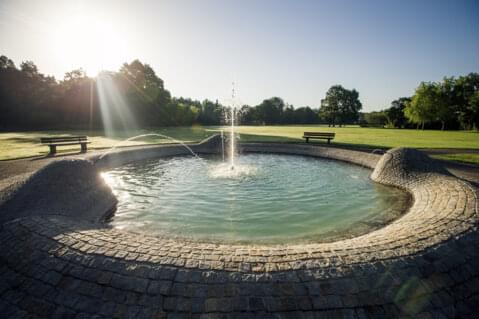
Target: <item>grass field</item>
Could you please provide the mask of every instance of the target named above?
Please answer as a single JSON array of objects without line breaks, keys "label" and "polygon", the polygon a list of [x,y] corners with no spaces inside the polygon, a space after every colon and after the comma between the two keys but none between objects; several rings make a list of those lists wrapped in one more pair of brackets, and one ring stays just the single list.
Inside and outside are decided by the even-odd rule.
[{"label": "grass field", "polygon": [[[117,147],[161,143],[174,143],[176,140],[184,142],[193,142],[201,140],[216,133],[216,132],[203,127],[175,127],[155,130],[127,131],[115,132],[106,137],[103,131],[83,131],[79,130],[71,131],[41,131],[19,132],[0,133],[0,160],[20,158],[42,155],[46,155],[49,150],[47,146],[40,144],[40,137],[51,137],[81,135],[87,135],[90,142],[88,149],[104,149],[115,146]],[[149,136],[127,141],[126,139],[139,135],[148,134],[156,133],[169,136],[175,140],[173,140],[158,136]],[[75,150],[79,150],[79,145],[65,146],[56,148],[58,152],[70,152]]]},{"label": "grass field", "polygon": [[247,134],[246,139],[257,140],[263,139],[270,140],[280,140],[300,141],[304,131],[336,132],[336,136],[333,142],[341,144],[349,144],[366,147],[375,148],[409,147],[420,148],[440,148],[479,149],[479,133],[474,131],[446,131],[391,129],[375,128],[348,127],[336,128],[330,128],[323,126],[242,126],[237,129],[241,134]]},{"label": "grass field", "polygon": [[[333,128],[315,125],[307,126],[241,126],[237,128],[240,135],[241,141],[263,141],[296,142],[303,141],[302,136],[304,131],[313,131],[334,132],[337,134],[332,144],[356,147],[378,148],[409,147],[431,149],[474,149],[479,150],[479,133],[474,131],[430,131],[351,127]],[[170,136],[175,139],[185,142],[199,141],[220,131],[222,127],[180,127],[138,131],[125,131],[114,133],[107,137],[100,131],[48,131],[0,133],[0,160],[19,158],[46,154],[49,148],[39,144],[39,137],[66,135],[88,135],[91,142],[89,149],[101,149],[115,146],[124,146],[154,143],[170,143],[174,141],[158,136],[149,136],[130,141],[123,141],[130,137],[141,134],[156,133]],[[438,155],[443,159],[479,163],[479,155],[457,151],[457,154]],[[78,150],[79,146],[57,148],[60,152]],[[225,132],[230,128],[224,128]]]}]

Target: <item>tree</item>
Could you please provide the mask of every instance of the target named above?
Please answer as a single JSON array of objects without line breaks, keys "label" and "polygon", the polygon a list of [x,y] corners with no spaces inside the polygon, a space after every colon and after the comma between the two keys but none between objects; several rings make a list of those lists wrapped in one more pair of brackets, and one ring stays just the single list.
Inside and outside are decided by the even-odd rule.
[{"label": "tree", "polygon": [[93,119],[97,120],[101,119],[99,114],[98,105],[95,100],[95,88],[94,79],[87,77],[86,72],[80,68],[65,73],[64,80],[60,83],[61,93],[61,97],[59,102],[62,106],[63,122],[71,127],[85,127],[92,128],[98,125],[93,125]]},{"label": "tree", "polygon": [[344,97],[344,102],[341,103],[340,108],[340,126],[342,124],[356,122],[359,117],[359,112],[362,108],[362,104],[359,100],[359,92],[354,89],[352,90],[346,90]]},{"label": "tree", "polygon": [[36,65],[31,61],[23,61],[20,66],[20,70],[26,75],[32,77],[39,76],[38,69]]},{"label": "tree", "polygon": [[265,124],[269,125],[270,124],[280,124],[285,106],[284,102],[281,98],[277,97],[272,97],[272,98],[264,100],[260,105],[256,106],[256,110],[258,118]]},{"label": "tree", "polygon": [[283,124],[294,124],[297,118],[295,114],[296,112],[293,106],[291,105],[286,105],[285,109],[283,110],[282,121]]},{"label": "tree", "polygon": [[479,130],[479,106],[477,97],[479,93],[479,73],[471,73],[466,76],[460,76],[455,82],[455,89],[457,100],[457,104],[456,113],[459,121],[463,129],[474,129]]},{"label": "tree", "polygon": [[416,90],[411,102],[405,107],[405,115],[411,122],[420,125],[423,129],[425,123],[437,122],[441,122],[441,130],[445,130],[446,123],[454,118],[454,109],[453,105],[455,104],[453,79],[445,78],[443,82],[439,83],[431,82],[422,82]]},{"label": "tree", "polygon": [[474,126],[476,130],[479,130],[479,90],[476,90],[470,97],[469,95],[467,107],[471,115],[470,120],[473,124],[473,128]]},{"label": "tree", "polygon": [[455,80],[453,77],[449,78],[445,77],[441,83],[436,83],[436,99],[433,112],[435,111],[436,119],[441,122],[441,130],[444,130],[446,127],[446,123],[454,119],[454,112],[457,107],[457,101],[455,89]]},{"label": "tree", "polygon": [[15,65],[13,61],[7,57],[3,55],[1,56],[0,57],[0,69],[16,69]]},{"label": "tree", "polygon": [[120,70],[118,79],[117,80],[125,93],[130,104],[134,105],[137,109],[134,113],[138,114],[140,124],[150,126],[160,123],[167,123],[169,118],[163,118],[168,115],[167,110],[171,112],[171,106],[169,105],[171,101],[171,94],[165,89],[163,80],[158,77],[153,69],[148,64],[144,64],[138,60],[135,60],[130,63],[124,63]]},{"label": "tree", "polygon": [[[120,69],[120,73],[133,85],[140,90],[147,90],[150,88],[164,90],[164,84],[163,80],[158,77],[153,69],[148,64],[144,64],[137,59],[129,63],[124,63]],[[156,96],[150,96],[154,98]]]},{"label": "tree", "polygon": [[385,111],[372,111],[374,112],[363,113],[362,115],[363,119],[366,124],[366,125],[363,126],[383,127],[388,122],[387,117],[385,113]]},{"label": "tree", "polygon": [[334,85],[327,91],[325,99],[321,100],[320,116],[327,121],[329,126],[333,126],[334,127],[337,122],[340,126],[344,124],[357,121],[359,116],[359,112],[362,108],[362,104],[359,100],[359,94],[355,89],[351,90],[347,90],[340,85]]},{"label": "tree", "polygon": [[75,81],[75,80],[87,78],[86,73],[81,67],[80,69],[76,69],[69,72],[66,72],[64,76],[64,81],[67,82]]},{"label": "tree", "polygon": [[412,99],[408,97],[402,97],[398,99],[393,101],[392,100],[390,108],[389,108],[384,111],[389,125],[398,128],[404,128],[407,124],[407,120],[404,114],[404,110],[406,106]]},{"label": "tree", "polygon": [[425,123],[432,122],[436,118],[435,109],[435,104],[437,101],[437,88],[435,83],[427,82],[422,82],[416,90],[415,94],[412,98],[411,102],[407,104],[404,112],[407,119],[411,122],[417,124],[418,129],[420,126],[423,130]]},{"label": "tree", "polygon": [[240,120],[242,124],[259,124],[256,108],[248,105],[243,105],[240,109],[238,113],[240,117]]},{"label": "tree", "polygon": [[319,115],[308,106],[305,107],[301,107],[297,109],[294,110],[293,118],[293,122],[291,123],[298,124],[315,124],[319,122]]},{"label": "tree", "polygon": [[220,125],[223,117],[223,107],[217,102],[219,101],[213,102],[208,100],[204,100],[198,107],[199,111],[200,110],[197,121],[205,125]]}]

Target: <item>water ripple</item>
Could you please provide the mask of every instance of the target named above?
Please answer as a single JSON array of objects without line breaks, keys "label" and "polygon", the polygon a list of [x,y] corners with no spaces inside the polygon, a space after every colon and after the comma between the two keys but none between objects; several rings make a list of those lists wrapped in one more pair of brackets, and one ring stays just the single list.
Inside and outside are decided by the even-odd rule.
[{"label": "water ripple", "polygon": [[289,155],[250,154],[239,157],[233,170],[218,158],[208,157],[203,161],[190,157],[165,158],[132,163],[102,174],[119,199],[118,209],[111,223],[116,227],[147,232],[155,234],[190,237],[198,239],[249,242],[295,242],[303,240],[327,240],[341,236],[350,237],[358,224],[373,220],[376,224],[389,221],[401,214],[407,195],[395,189],[376,184],[369,179],[370,170],[334,161]]}]

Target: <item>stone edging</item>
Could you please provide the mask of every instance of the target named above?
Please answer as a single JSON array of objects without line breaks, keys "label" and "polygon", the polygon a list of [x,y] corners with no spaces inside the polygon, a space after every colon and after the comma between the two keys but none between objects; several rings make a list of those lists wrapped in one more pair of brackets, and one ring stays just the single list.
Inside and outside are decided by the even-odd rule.
[{"label": "stone edging", "polygon": [[[103,239],[96,247],[103,252],[103,246],[124,243],[120,249],[111,249],[103,254],[112,257],[135,252],[140,242],[145,251],[161,251],[167,246],[166,258],[160,258],[150,253],[140,253],[142,260],[150,260],[161,264],[185,267],[235,271],[272,271],[300,269],[312,269],[325,266],[323,261],[327,259],[330,265],[343,266],[380,260],[386,260],[414,254],[439,244],[448,239],[465,233],[477,224],[477,193],[470,185],[451,176],[431,170],[427,172],[416,172],[413,164],[408,167],[407,178],[401,178],[405,166],[398,171],[388,168],[389,157],[406,161],[411,157],[411,150],[398,149],[387,152],[382,157],[372,176],[375,181],[400,187],[414,195],[414,203],[405,215],[392,223],[380,229],[358,237],[330,243],[318,243],[291,245],[245,245],[205,243],[154,237],[101,227],[87,232],[91,241],[99,237]],[[303,145],[261,144],[246,144],[241,147],[246,152],[257,152],[290,153],[338,159],[366,166],[373,167],[376,163],[379,156],[352,151]],[[137,160],[144,157],[178,155],[186,151],[176,145],[149,149],[144,153],[125,151],[114,154],[113,160],[116,165],[120,155],[122,161]],[[51,222],[74,233],[79,221],[59,220]],[[210,147],[206,149],[205,143],[192,147],[201,152],[215,151]],[[426,155],[419,160],[432,162]],[[94,253],[93,247],[88,246],[88,251]],[[91,228],[83,224],[81,228]],[[87,250],[79,249],[86,254]],[[171,255],[171,249],[176,252]],[[383,173],[380,177],[378,171]],[[332,261],[331,256],[336,256]]]}]

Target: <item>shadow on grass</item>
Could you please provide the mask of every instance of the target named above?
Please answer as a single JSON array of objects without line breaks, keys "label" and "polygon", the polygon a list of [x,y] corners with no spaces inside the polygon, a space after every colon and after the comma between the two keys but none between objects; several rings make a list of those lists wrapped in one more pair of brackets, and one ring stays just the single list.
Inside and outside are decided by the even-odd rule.
[{"label": "shadow on grass", "polygon": [[248,143],[249,142],[270,142],[290,144],[303,144],[329,147],[349,149],[371,152],[375,150],[385,151],[389,149],[388,147],[370,144],[355,144],[339,142],[334,142],[333,139],[329,145],[326,141],[318,140],[311,140],[307,144],[303,138],[295,138],[279,136],[269,135],[262,135],[248,134],[240,133],[240,142]]},{"label": "shadow on grass", "polygon": [[8,138],[2,139],[3,142],[14,143],[38,143],[40,142],[40,138],[34,137],[10,137],[12,138]]}]

